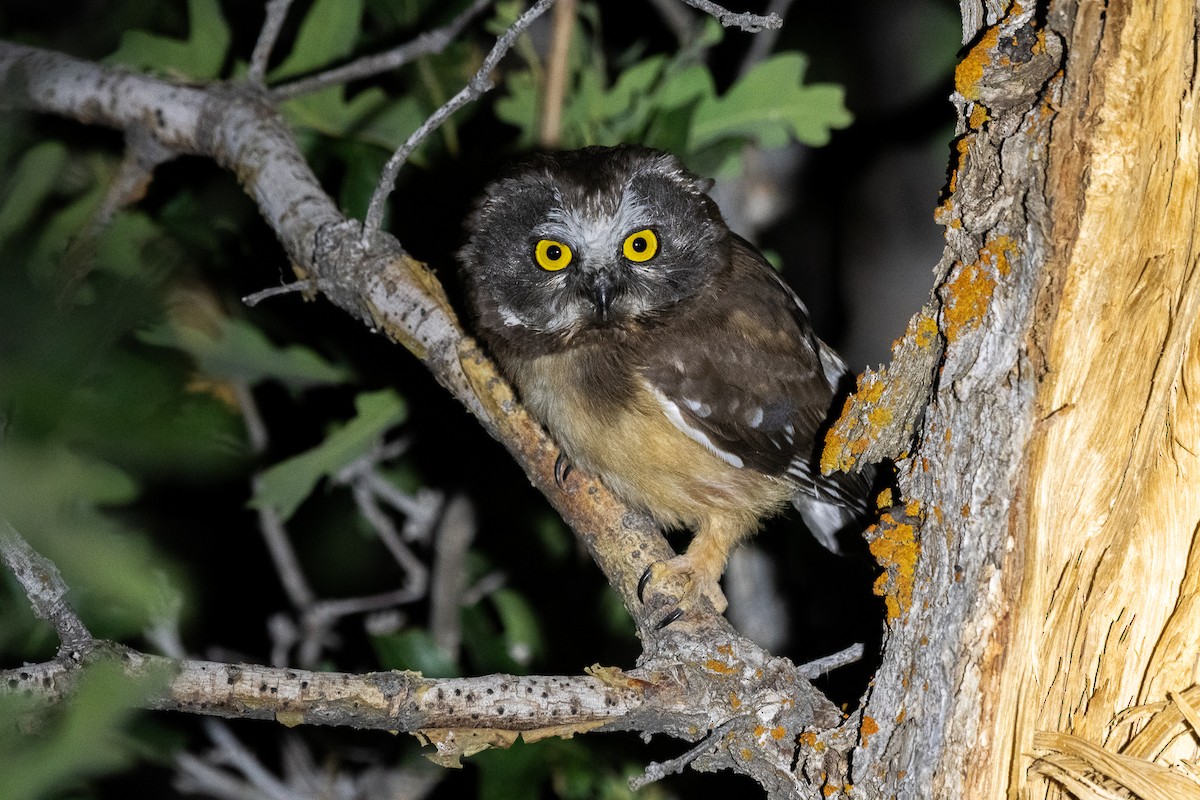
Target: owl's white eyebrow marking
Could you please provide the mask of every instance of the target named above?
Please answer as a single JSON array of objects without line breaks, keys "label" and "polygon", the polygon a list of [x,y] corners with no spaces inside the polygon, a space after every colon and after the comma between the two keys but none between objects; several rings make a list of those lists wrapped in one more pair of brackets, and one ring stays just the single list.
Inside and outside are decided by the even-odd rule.
[{"label": "owl's white eyebrow marking", "polygon": [[664,413],[674,426],[691,439],[704,447],[710,452],[733,467],[744,468],[744,462],[739,456],[726,452],[715,446],[709,437],[703,432],[688,424],[684,418],[679,407],[653,386],[645,384],[647,388],[659,403]]},{"label": "owl's white eyebrow marking", "polygon": [[562,238],[577,248],[580,256],[620,253],[621,242],[631,232],[649,225],[650,211],[639,195],[626,186],[615,209],[596,198],[589,197],[581,207],[568,206],[558,189],[554,191],[555,204],[548,213],[545,222],[535,228],[535,235],[550,238]]}]

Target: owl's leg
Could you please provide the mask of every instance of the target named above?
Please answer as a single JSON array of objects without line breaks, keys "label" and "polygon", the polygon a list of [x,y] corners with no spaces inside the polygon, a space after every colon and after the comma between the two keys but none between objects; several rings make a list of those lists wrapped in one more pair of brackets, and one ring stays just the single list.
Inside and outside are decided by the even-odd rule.
[{"label": "owl's leg", "polygon": [[675,607],[658,627],[674,621],[692,608],[698,598],[705,597],[717,613],[723,613],[728,604],[719,584],[731,549],[746,536],[750,530],[744,522],[720,518],[711,518],[701,523],[693,540],[685,554],[649,566],[639,582],[638,593],[643,600],[647,587],[655,594],[676,599]]}]

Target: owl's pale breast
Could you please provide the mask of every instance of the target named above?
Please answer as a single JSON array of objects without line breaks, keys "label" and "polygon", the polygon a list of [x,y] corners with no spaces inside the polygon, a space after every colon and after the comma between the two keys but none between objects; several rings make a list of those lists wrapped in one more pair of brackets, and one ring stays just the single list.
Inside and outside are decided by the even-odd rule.
[{"label": "owl's pale breast", "polygon": [[[750,468],[739,468],[728,463],[685,434],[669,420],[648,385],[637,377],[596,374],[612,361],[598,363],[580,349],[536,357],[525,363],[514,376],[525,403],[547,428],[574,464],[599,478],[627,503],[645,509],[661,524],[693,527],[730,514],[745,518],[751,526],[760,516],[782,507],[795,489],[788,482]],[[596,388],[627,381],[631,389],[616,401]]]}]

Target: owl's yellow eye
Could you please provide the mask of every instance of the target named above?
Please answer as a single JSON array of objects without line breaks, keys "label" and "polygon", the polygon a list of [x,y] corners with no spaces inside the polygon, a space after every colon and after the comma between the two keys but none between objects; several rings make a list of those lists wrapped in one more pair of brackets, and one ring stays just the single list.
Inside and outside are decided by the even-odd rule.
[{"label": "owl's yellow eye", "polygon": [[658,247],[658,241],[654,232],[648,228],[632,234],[625,239],[623,246],[623,253],[626,258],[635,262],[647,262],[656,255]]},{"label": "owl's yellow eye", "polygon": [[558,271],[568,266],[572,259],[572,251],[568,245],[554,240],[542,239],[535,245],[535,260],[538,266],[547,271]]}]

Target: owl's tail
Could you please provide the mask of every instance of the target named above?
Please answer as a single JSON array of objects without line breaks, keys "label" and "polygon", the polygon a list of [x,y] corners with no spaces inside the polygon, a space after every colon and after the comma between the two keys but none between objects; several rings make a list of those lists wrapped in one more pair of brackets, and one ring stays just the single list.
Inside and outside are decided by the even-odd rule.
[{"label": "owl's tail", "polygon": [[822,546],[836,554],[841,554],[843,550],[838,540],[845,536],[858,535],[870,522],[872,507],[870,501],[875,475],[874,466],[866,466],[861,473],[838,473],[822,478],[815,487],[803,487],[793,496],[792,501],[807,528]]}]

